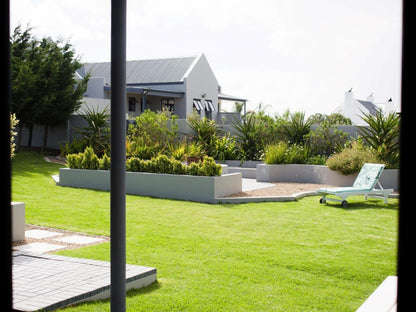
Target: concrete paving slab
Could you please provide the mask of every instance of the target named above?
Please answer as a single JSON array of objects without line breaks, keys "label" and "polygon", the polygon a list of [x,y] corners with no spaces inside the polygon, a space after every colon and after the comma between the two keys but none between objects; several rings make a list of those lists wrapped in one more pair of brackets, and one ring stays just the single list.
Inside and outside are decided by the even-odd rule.
[{"label": "concrete paving slab", "polygon": [[35,229],[31,229],[33,230],[26,230],[25,233],[25,237],[37,239],[42,239],[51,237],[63,235],[61,234],[63,233],[51,231],[45,230]]},{"label": "concrete paving slab", "polygon": [[76,244],[80,244],[80,245],[93,243],[97,242],[104,241],[104,239],[96,237],[87,236],[77,235],[73,235],[69,236],[61,237],[53,239],[55,241],[57,241],[65,243]]},{"label": "concrete paving slab", "polygon": [[256,179],[244,178],[242,180],[242,191],[244,192],[249,191],[266,188],[271,187],[275,186],[274,185],[273,183],[263,182],[257,182]]},{"label": "concrete paving slab", "polygon": [[15,249],[21,251],[39,253],[44,253],[61,249],[66,248],[66,246],[64,245],[52,244],[48,243],[34,242],[35,243],[31,243],[13,247],[13,249]]}]

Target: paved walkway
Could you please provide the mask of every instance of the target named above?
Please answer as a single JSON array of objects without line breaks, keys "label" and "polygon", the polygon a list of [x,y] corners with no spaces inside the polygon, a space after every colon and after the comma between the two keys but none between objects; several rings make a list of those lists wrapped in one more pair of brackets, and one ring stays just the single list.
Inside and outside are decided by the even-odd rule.
[{"label": "paved walkway", "polygon": [[[54,310],[66,306],[89,300],[95,300],[109,298],[110,294],[110,266],[109,262],[47,254],[49,252],[65,248],[78,247],[88,244],[103,242],[107,239],[50,229],[28,229],[25,234],[29,243],[13,247],[13,308],[20,311]],[[142,288],[156,281],[156,269],[142,266],[126,265],[126,290]]]},{"label": "paved walkway", "polygon": [[242,178],[242,192],[250,191],[260,189],[271,187],[275,186],[274,185],[273,183],[261,182],[257,182],[256,179],[246,178]]}]

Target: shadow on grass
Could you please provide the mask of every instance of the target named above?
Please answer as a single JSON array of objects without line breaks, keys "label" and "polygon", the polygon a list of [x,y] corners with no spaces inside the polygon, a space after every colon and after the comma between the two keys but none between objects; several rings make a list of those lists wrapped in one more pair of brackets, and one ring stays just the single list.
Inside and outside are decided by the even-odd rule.
[{"label": "shadow on grass", "polygon": [[138,295],[144,294],[148,294],[161,288],[162,286],[160,282],[156,280],[155,282],[148,286],[138,289],[132,289],[127,292],[127,297],[132,297]]},{"label": "shadow on grass", "polygon": [[325,205],[329,206],[333,208],[339,208],[345,210],[352,210],[375,209],[381,209],[394,210],[398,210],[399,206],[398,207],[397,199],[388,199],[388,203],[384,203],[384,200],[376,199],[368,199],[366,202],[363,198],[362,200],[358,199],[348,200],[348,207],[343,207],[342,208],[341,203],[329,201],[327,201]]},{"label": "shadow on grass", "polygon": [[[93,300],[67,306],[65,308],[78,310],[82,307],[94,306],[105,307],[111,302],[111,298],[106,298],[108,299],[97,300]],[[161,284],[157,281],[155,281],[155,282],[148,286],[144,287],[140,289],[134,289],[127,291],[126,296],[127,297],[133,297],[137,295],[146,294],[150,293],[161,288]]]},{"label": "shadow on grass", "polygon": [[40,175],[50,177],[58,172],[60,167],[61,168],[66,166],[60,164],[52,163],[47,162],[44,158],[49,153],[42,153],[39,151],[32,151],[21,149],[15,156],[12,160],[12,175],[18,177],[18,176],[27,177],[32,177],[36,175]]}]

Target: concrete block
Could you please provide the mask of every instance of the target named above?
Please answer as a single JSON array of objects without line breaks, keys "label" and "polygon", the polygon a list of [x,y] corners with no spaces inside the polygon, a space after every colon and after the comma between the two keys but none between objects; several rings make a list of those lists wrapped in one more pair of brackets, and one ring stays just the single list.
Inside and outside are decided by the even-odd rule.
[{"label": "concrete block", "polygon": [[22,202],[11,202],[12,218],[12,240],[13,242],[20,241],[25,239],[25,204]]}]

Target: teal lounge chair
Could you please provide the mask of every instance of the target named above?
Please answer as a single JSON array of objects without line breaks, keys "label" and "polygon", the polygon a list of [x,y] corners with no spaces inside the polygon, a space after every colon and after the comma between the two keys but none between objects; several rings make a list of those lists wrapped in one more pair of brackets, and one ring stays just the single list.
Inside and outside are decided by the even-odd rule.
[{"label": "teal lounge chair", "polygon": [[[366,201],[368,197],[380,197],[384,198],[384,202],[387,203],[387,199],[389,195],[393,192],[393,189],[383,189],[379,181],[379,178],[384,168],[384,164],[379,164],[365,163],[361,169],[352,187],[319,188],[317,191],[318,194],[324,196],[320,199],[320,203],[326,203],[327,200],[341,202],[342,207],[348,207],[348,203],[346,200],[349,196],[358,195],[364,195]],[[338,197],[342,199],[330,198],[326,196],[333,195]],[[379,189],[374,188],[378,183]]]}]

